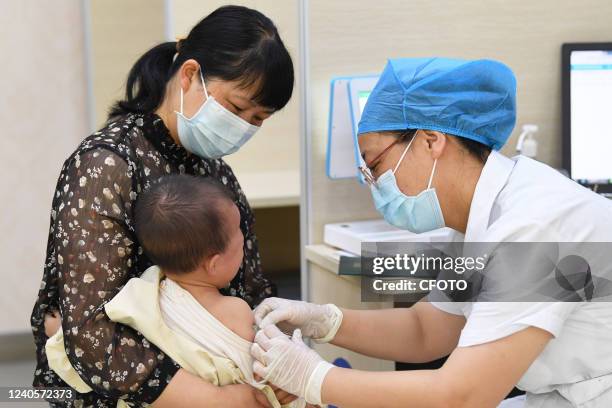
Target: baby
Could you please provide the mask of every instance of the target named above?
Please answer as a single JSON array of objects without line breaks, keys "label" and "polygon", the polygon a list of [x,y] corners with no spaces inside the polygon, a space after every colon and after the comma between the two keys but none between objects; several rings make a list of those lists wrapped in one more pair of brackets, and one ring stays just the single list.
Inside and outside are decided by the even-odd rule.
[{"label": "baby", "polygon": [[160,281],[159,305],[164,320],[170,329],[192,339],[211,354],[230,358],[242,372],[247,382],[254,383],[250,350],[254,335],[254,317],[249,305],[240,298],[221,294],[219,290],[227,286],[236,275],[242,263],[244,250],[244,237],[240,228],[240,213],[232,198],[231,192],[219,184],[200,177],[177,175],[165,177],[141,196],[136,204],[135,213],[136,235],[145,252],[166,278]]},{"label": "baby", "polygon": [[[219,385],[230,383],[248,383],[263,390],[273,406],[280,406],[278,399],[282,402],[291,402],[291,396],[279,390],[274,391],[254,378],[250,350],[254,336],[254,317],[249,305],[242,299],[220,293],[220,289],[228,286],[242,264],[244,239],[240,226],[240,214],[230,192],[221,185],[203,178],[184,175],[172,175],[164,177],[140,196],[135,207],[135,229],[138,240],[146,254],[156,265],[147,269],[140,278],[134,278],[104,307],[111,320],[131,325],[185,368],[191,366],[191,371]],[[74,374],[65,372],[67,358],[63,349],[62,331],[58,331],[47,343],[47,353],[50,365],[65,381],[74,386],[69,379],[80,380]],[[305,406],[303,399],[292,402],[291,407]],[[77,390],[89,389],[84,383]]]},{"label": "baby", "polygon": [[184,175],[166,176],[140,196],[135,208],[135,227],[137,237],[145,253],[160,270],[165,277],[160,283],[159,304],[164,321],[174,331],[180,332],[213,353],[240,360],[235,361],[250,381],[252,374],[240,363],[250,358],[249,348],[254,336],[254,318],[249,305],[240,298],[222,295],[219,290],[229,285],[242,263],[244,239],[240,226],[240,214],[228,190],[219,184],[200,178]]}]

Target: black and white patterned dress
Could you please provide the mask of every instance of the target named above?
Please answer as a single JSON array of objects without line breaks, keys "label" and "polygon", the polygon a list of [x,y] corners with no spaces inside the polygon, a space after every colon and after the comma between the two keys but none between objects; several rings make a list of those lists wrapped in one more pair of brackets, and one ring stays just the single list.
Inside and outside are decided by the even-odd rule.
[{"label": "black and white patterned dress", "polygon": [[241,297],[253,307],[266,297],[275,295],[276,289],[262,274],[252,211],[230,167],[222,159],[208,160],[192,155],[174,142],[162,120],[156,114],[128,114],[107,124],[104,128],[83,140],[77,149],[64,163],[53,198],[46,259],[40,291],[30,319],[37,349],[37,364],[33,386],[67,386],[48,366],[45,351],[44,314],[52,309],[61,311],[65,343],[69,359],[81,377],[94,391],[87,394],[81,394],[66,406],[85,407],[115,407],[119,397],[138,406],[146,406],[158,397],[179,367],[174,361],[132,328],[110,321],[102,306],[114,296],[129,279],[140,275],[152,263],[143,253],[135,236],[132,211],[138,195],[164,174],[181,173],[211,177],[228,186],[236,194],[236,203],[241,213],[241,228],[245,238],[243,263],[226,294]]}]

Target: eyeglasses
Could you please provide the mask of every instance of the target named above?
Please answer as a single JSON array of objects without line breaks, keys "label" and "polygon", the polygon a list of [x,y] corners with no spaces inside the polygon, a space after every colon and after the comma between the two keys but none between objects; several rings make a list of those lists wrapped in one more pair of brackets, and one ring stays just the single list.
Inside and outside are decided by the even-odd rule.
[{"label": "eyeglasses", "polygon": [[394,146],[399,143],[403,142],[411,133],[412,135],[413,130],[408,130],[400,135],[397,139],[388,146],[369,163],[369,164],[364,162],[365,165],[359,166],[359,170],[363,176],[365,180],[368,185],[376,185],[376,180],[371,172],[371,168],[374,168],[383,158],[386,153]]}]

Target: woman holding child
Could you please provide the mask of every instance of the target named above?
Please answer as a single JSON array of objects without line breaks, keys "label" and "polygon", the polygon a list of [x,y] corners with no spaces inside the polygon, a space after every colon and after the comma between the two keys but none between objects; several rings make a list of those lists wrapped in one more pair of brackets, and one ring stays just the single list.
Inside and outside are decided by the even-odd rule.
[{"label": "woman holding child", "polygon": [[[46,260],[41,288],[31,318],[38,358],[34,386],[58,387],[67,385],[48,365],[45,344],[50,333],[45,333],[45,324],[60,318],[66,352],[71,365],[92,391],[56,406],[115,407],[120,398],[136,407],[154,403],[156,407],[208,406],[241,407],[268,406],[264,395],[246,383],[217,387],[189,373],[132,327],[112,321],[103,308],[130,279],[141,275],[153,262],[148,258],[135,234],[134,209],[137,198],[162,176],[172,174],[187,174],[216,180],[232,192],[239,215],[240,229],[244,238],[242,263],[226,294],[242,298],[252,307],[264,298],[275,295],[275,288],[262,274],[251,209],[231,169],[221,158],[240,148],[272,114],[283,108],[291,97],[294,79],[292,60],[271,20],[260,13],[243,7],[227,6],[217,10],[199,22],[183,41],[162,43],[146,52],[131,69],[127,81],[126,98],[113,106],[105,127],[83,140],[76,151],[64,162],[53,199]],[[281,403],[293,399],[286,393],[276,391]]]}]

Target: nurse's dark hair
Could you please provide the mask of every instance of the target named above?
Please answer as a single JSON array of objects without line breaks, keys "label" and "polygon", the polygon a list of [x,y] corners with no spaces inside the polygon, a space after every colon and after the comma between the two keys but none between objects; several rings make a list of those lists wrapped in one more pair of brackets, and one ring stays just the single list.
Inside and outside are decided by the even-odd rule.
[{"label": "nurse's dark hair", "polygon": [[110,109],[109,118],[129,113],[150,113],[158,108],[164,97],[167,82],[187,60],[194,59],[200,64],[206,82],[211,79],[237,82],[243,88],[255,86],[254,101],[263,106],[276,110],[283,108],[291,97],[294,84],[294,72],[292,60],[273,22],[260,12],[246,7],[229,5],[218,8],[195,25],[186,38],[176,42],[165,42],[152,48],[139,58],[129,72],[126,85],[125,98],[116,102]]},{"label": "nurse's dark hair", "polygon": [[139,195],[134,212],[134,222],[136,237],[148,258],[166,272],[185,273],[193,271],[208,257],[225,251],[230,239],[227,229],[227,208],[234,205],[234,197],[230,190],[212,179],[181,174],[164,176]]},{"label": "nurse's dark hair", "polygon": [[[486,161],[491,151],[491,148],[481,143],[474,140],[468,139],[464,137],[456,137],[459,143],[474,157],[484,164]],[[404,142],[409,142],[414,136],[417,130],[413,129],[409,129],[402,131],[393,131],[396,137],[402,137]],[[455,135],[449,134],[451,136]]]}]

